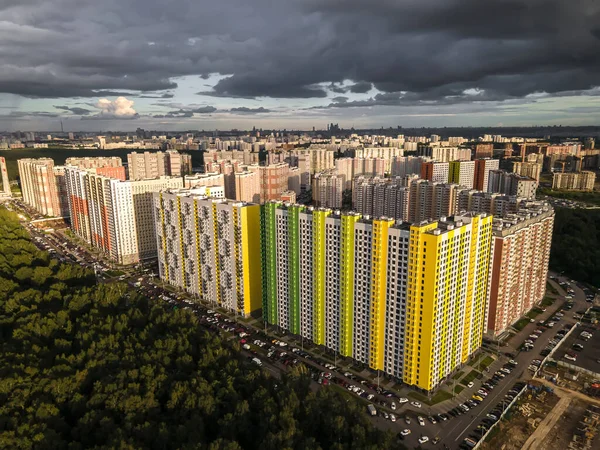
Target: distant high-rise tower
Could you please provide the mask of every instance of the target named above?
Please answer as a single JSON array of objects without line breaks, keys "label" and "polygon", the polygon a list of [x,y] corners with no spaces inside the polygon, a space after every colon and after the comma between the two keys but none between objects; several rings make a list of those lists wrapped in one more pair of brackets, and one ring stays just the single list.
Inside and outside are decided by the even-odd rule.
[{"label": "distant high-rise tower", "polygon": [[11,191],[10,187],[9,178],[6,165],[6,161],[4,157],[0,157],[0,177],[1,181],[0,188],[0,197],[11,197]]}]

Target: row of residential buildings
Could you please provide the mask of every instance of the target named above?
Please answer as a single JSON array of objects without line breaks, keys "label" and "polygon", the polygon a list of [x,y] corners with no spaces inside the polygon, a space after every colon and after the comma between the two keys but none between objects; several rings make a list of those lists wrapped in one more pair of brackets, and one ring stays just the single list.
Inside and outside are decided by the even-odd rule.
[{"label": "row of residential buildings", "polygon": [[[447,163],[423,163],[421,174],[411,174],[390,177],[376,176],[358,176],[353,179],[352,199],[353,209],[364,214],[375,215],[372,211],[382,212],[386,208],[391,208],[397,212],[384,214],[398,219],[407,220],[420,220],[452,214],[458,207],[459,192],[475,190],[528,199],[535,198],[537,183],[534,179],[514,173],[491,169],[493,161],[497,164],[497,160],[479,160],[478,161]],[[317,207],[342,208],[345,185],[343,176],[332,173],[319,173],[313,177],[312,197]],[[454,169],[443,176],[438,176],[437,170],[441,167]],[[476,170],[480,165],[483,170]]]},{"label": "row of residential buildings", "polygon": [[133,152],[128,155],[128,167],[123,167],[121,157],[73,157],[67,158],[64,165],[57,166],[51,158],[30,158],[18,160],[19,177],[24,201],[42,215],[60,217],[70,217],[69,200],[65,171],[66,167],[75,167],[85,169],[93,169],[95,174],[124,181],[129,180],[142,180],[153,179],[163,176],[171,176],[180,177],[191,172],[191,156],[173,151],[151,153],[147,152],[140,154]]},{"label": "row of residential buildings", "polygon": [[593,191],[597,174],[591,171],[580,171],[582,172],[568,173],[554,173],[552,188],[555,189],[575,190],[588,191]]},{"label": "row of residential buildings", "polygon": [[488,212],[461,212],[453,216],[411,223],[387,217],[369,217],[355,212],[343,213],[334,210],[273,201],[260,206],[242,202],[212,199],[188,189],[153,193],[160,277],[166,281],[236,313],[246,316],[261,309],[265,321],[419,388],[428,391],[434,389],[480,347],[484,333],[499,334],[544,297],[554,213],[547,203],[524,201],[517,205],[515,212],[493,220]]}]

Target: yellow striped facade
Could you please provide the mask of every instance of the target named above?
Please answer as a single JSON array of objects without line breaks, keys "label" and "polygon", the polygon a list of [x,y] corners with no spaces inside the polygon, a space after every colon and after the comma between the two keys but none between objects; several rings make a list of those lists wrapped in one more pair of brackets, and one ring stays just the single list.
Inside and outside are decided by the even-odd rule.
[{"label": "yellow striped facade", "polygon": [[490,256],[491,216],[483,215],[456,216],[452,221],[440,221],[411,227],[411,255],[409,263],[409,286],[407,302],[405,364],[404,381],[427,391],[434,389],[454,370],[466,361],[481,344],[487,287],[488,266]]},{"label": "yellow striped facade", "polygon": [[386,294],[387,278],[388,244],[388,229],[395,224],[393,219],[379,219],[373,221],[372,250],[371,307],[370,340],[370,349],[369,366],[374,369],[383,371],[384,365],[385,339],[384,333],[385,329]]},{"label": "yellow striped facade", "polygon": [[262,300],[260,229],[260,206],[246,203],[211,199],[192,193],[188,190],[173,190],[154,194],[155,219],[158,225],[157,232],[159,272],[162,279],[210,302],[243,316],[248,316],[261,308]]}]

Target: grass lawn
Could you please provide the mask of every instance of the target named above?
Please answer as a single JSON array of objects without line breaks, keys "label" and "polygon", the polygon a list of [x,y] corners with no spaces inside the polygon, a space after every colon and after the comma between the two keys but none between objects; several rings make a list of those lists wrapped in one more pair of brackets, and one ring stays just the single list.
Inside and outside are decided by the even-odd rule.
[{"label": "grass lawn", "polygon": [[559,295],[559,293],[555,287],[549,282],[547,282],[546,289],[546,291],[554,295]]},{"label": "grass lawn", "polygon": [[515,329],[519,331],[521,331],[526,325],[530,323],[530,319],[526,318],[522,318],[514,324],[511,326]]},{"label": "grass lawn", "polygon": [[104,273],[109,277],[119,277],[125,274],[124,273],[124,272],[116,270],[111,270]]},{"label": "grass lawn", "polygon": [[526,316],[531,319],[533,319],[543,312],[541,310],[537,308],[534,308],[528,312]]},{"label": "grass lawn", "polygon": [[481,370],[485,369],[486,368],[494,362],[494,358],[488,355],[481,361],[479,366],[477,367]]},{"label": "grass lawn", "polygon": [[478,363],[481,359],[483,356],[484,355],[480,353],[467,364],[471,366],[472,367],[476,367]]},{"label": "grass lawn", "polygon": [[465,389],[463,386],[457,385],[454,389],[455,394],[459,394],[461,392]]},{"label": "grass lawn", "polygon": [[480,374],[481,373],[475,370],[473,370],[469,372],[460,382],[462,385],[467,386],[470,382],[475,380]]},{"label": "grass lawn", "polygon": [[409,392],[408,397],[418,401],[424,404],[431,406],[444,401],[452,398],[452,394],[450,392],[443,390],[439,390],[429,399],[427,396],[417,392]]},{"label": "grass lawn", "polygon": [[464,372],[462,371],[457,372],[453,377],[452,375],[452,379],[456,380],[463,376],[464,374]]},{"label": "grass lawn", "polygon": [[555,300],[549,297],[544,297],[544,298],[541,303],[541,305],[545,307],[550,306],[555,302]]}]

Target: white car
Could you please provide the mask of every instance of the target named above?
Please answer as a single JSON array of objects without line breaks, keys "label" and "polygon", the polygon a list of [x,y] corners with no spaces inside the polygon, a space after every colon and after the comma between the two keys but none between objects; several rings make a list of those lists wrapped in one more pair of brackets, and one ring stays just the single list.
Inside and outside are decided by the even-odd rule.
[{"label": "white car", "polygon": [[474,382],[470,381],[472,382],[469,382],[467,386],[468,388],[472,388],[474,386]]},{"label": "white car", "polygon": [[418,416],[418,421],[420,426],[425,426],[425,422],[423,417],[422,416]]},{"label": "white car", "polygon": [[395,402],[392,402],[391,404],[391,408],[392,410],[396,410],[397,406],[396,406]]},{"label": "white car", "polygon": [[373,399],[375,397],[374,394],[370,394],[367,396],[367,400],[369,400],[369,401]]},{"label": "white car", "polygon": [[409,400],[406,398],[399,398],[398,401],[401,404],[407,403]]},{"label": "white car", "polygon": [[407,435],[411,434],[411,430],[409,429],[405,429],[403,430],[402,430],[400,434],[403,436],[407,436]]},{"label": "white car", "polygon": [[392,422],[396,422],[397,419],[395,415],[394,414],[390,414],[390,419]]},{"label": "white car", "polygon": [[419,402],[414,401],[410,403],[412,404],[411,405],[415,407],[420,408],[422,407],[422,404]]},{"label": "white car", "polygon": [[426,436],[422,436],[424,437],[419,438],[419,440],[418,440],[420,444],[423,444],[428,442],[429,440],[430,439]]},{"label": "white car", "polygon": [[567,354],[565,354],[564,358],[572,361],[576,361],[577,358],[574,356]]}]

